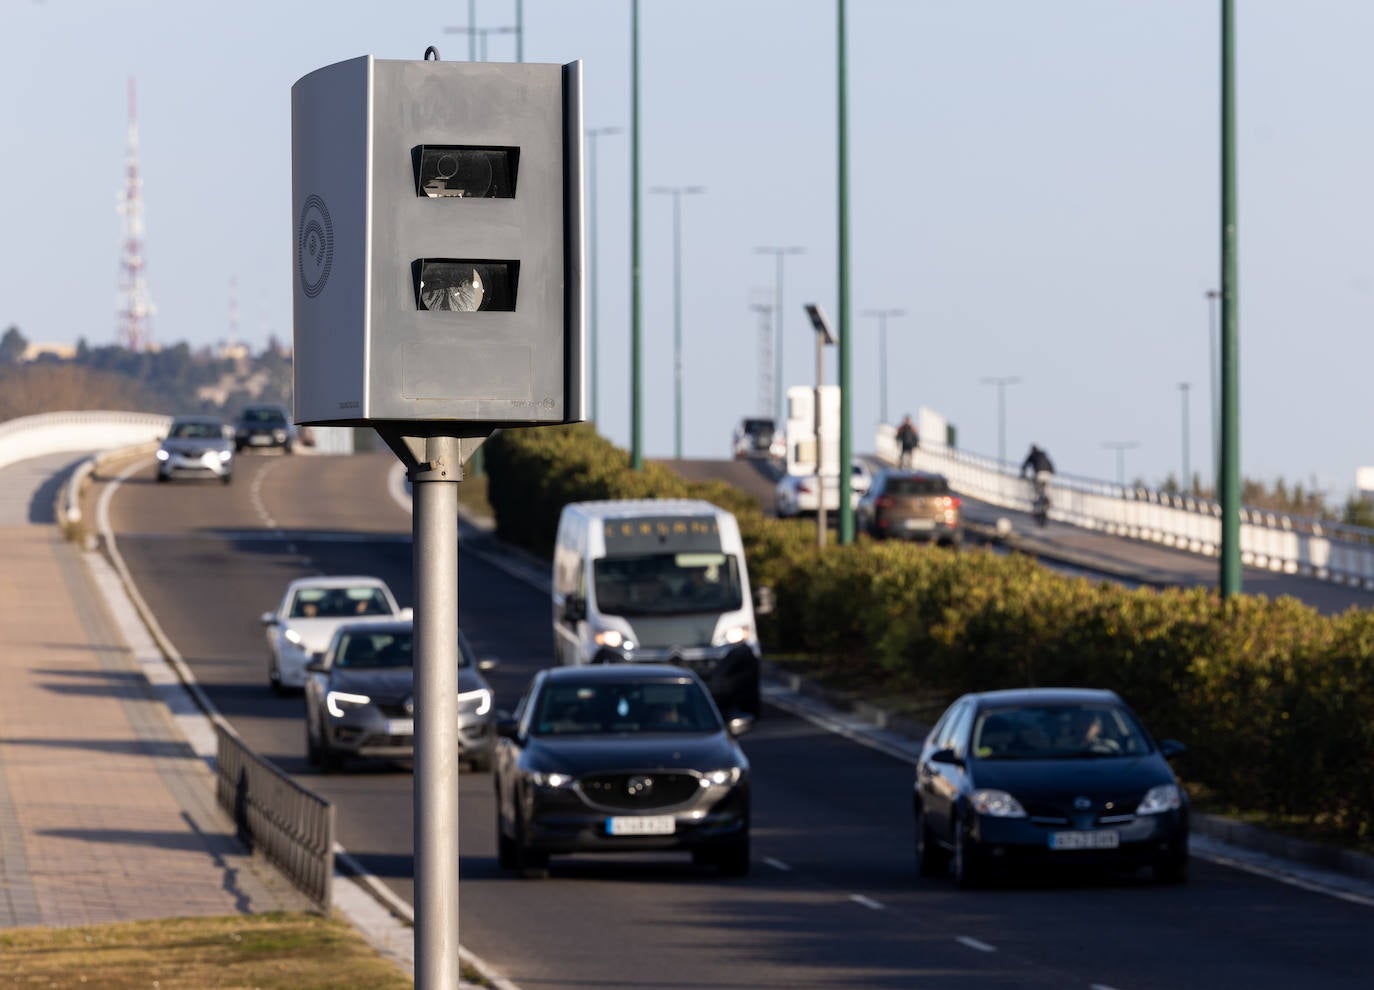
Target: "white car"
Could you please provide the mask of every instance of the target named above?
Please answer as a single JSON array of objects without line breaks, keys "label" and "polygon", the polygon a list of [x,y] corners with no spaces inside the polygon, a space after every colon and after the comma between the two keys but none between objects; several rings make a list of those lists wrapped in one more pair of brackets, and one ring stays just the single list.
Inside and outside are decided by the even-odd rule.
[{"label": "white car", "polygon": [[339,625],[361,618],[408,618],[413,614],[410,608],[400,608],[388,586],[380,578],[365,576],[318,576],[298,579],[289,584],[277,608],[261,615],[269,648],[268,679],[274,692],[303,688],[307,680],[307,667],[315,658],[311,655],[324,652]]},{"label": "white car", "polygon": [[[775,490],[775,509],[777,517],[788,518],[804,514],[815,515],[819,507],[819,488],[816,475],[807,475],[786,475],[778,481]],[[851,471],[851,507],[857,507],[859,501],[867,491],[872,481],[872,473],[865,462],[853,461]],[[828,513],[837,512],[839,507],[838,478],[827,476],[824,480],[826,496],[825,506]]]}]

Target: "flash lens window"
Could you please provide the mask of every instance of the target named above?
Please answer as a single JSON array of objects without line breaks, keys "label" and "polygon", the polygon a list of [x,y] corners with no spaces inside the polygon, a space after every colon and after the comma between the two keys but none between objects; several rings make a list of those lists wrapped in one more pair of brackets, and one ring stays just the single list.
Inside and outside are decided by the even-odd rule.
[{"label": "flash lens window", "polygon": [[458,146],[421,146],[416,149],[417,195],[430,198],[514,198],[519,149]]},{"label": "flash lens window", "polygon": [[417,308],[424,311],[469,312],[514,311],[518,284],[519,261],[422,259],[414,263]]}]

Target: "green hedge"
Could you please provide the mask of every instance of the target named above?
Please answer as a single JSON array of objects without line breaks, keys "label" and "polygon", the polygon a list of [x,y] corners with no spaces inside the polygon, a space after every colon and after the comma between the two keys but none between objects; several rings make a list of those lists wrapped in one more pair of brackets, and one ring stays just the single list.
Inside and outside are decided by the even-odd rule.
[{"label": "green hedge", "polygon": [[745,542],[752,582],[775,588],[778,610],[760,622],[766,650],[809,654],[849,666],[886,692],[931,692],[950,698],[964,691],[1031,685],[1080,685],[1115,689],[1140,712],[1157,736],[1182,739],[1190,748],[1179,769],[1218,804],[1313,822],[1326,833],[1361,842],[1374,837],[1374,614],[1356,609],[1331,619],[1294,600],[1241,596],[1228,604],[1202,589],[1153,591],[1063,577],[1023,557],[866,541],[818,552],[812,524],[766,518],[753,499],[721,483],[690,483],[658,465],[632,472],[627,455],[585,426],[502,433],[488,447],[489,495],[503,539],[549,556],[562,504],[591,498],[702,497],[736,513]]}]

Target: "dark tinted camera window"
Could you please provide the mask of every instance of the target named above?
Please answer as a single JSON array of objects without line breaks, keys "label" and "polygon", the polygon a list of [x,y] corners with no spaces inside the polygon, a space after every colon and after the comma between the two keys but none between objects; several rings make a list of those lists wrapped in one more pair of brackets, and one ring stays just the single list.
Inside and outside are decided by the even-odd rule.
[{"label": "dark tinted camera window", "polygon": [[889,494],[902,495],[941,495],[948,494],[949,490],[947,483],[940,479],[928,478],[889,478],[885,489]]}]

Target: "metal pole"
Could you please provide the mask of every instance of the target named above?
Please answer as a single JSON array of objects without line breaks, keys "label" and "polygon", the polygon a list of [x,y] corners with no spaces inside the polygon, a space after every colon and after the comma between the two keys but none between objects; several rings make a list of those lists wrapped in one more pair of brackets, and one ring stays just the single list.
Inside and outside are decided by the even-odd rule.
[{"label": "metal pole", "polygon": [[631,117],[632,145],[631,182],[632,203],[631,208],[631,278],[632,290],[631,313],[631,462],[633,469],[641,471],[644,465],[642,443],[641,332],[640,235],[640,150],[639,103],[639,0],[632,0],[631,11],[632,41],[632,108]]},{"label": "metal pole", "polygon": [[1219,379],[1218,372],[1219,352],[1217,307],[1221,292],[1217,290],[1207,290],[1209,321],[1209,386],[1211,425],[1211,468],[1213,472],[1213,494],[1219,493],[1221,465],[1220,460],[1220,418]]},{"label": "metal pole", "polygon": [[846,0],[837,0],[838,134],[838,291],[839,295],[837,324],[838,346],[838,372],[840,396],[839,450],[839,525],[838,542],[843,546],[854,541],[853,508],[850,503],[852,446],[850,423],[851,398],[850,393],[851,374],[849,320],[850,305],[847,158],[847,135]]},{"label": "metal pole", "polygon": [[773,254],[776,260],[776,276],[775,289],[776,297],[775,310],[776,316],[774,366],[774,392],[773,399],[776,421],[780,428],[784,426],[787,418],[785,403],[786,388],[784,382],[784,339],[783,332],[784,292],[783,287],[785,255],[797,255],[805,253],[805,249],[801,247],[761,246],[754,249],[756,254]]},{"label": "metal pole", "polygon": [[473,62],[477,61],[476,13],[476,0],[469,0],[468,34],[469,38],[469,61]]},{"label": "metal pole", "polygon": [[682,190],[673,190],[674,273],[673,277],[674,311],[674,456],[676,460],[682,460],[682,332],[680,232],[680,210]]},{"label": "metal pole", "polygon": [[1112,449],[1116,451],[1117,461],[1117,481],[1118,487],[1125,488],[1124,455],[1124,450],[1133,449],[1139,446],[1138,442],[1132,441],[1113,441],[1103,443],[1104,449]]},{"label": "metal pole", "polygon": [[1239,425],[1237,310],[1238,306],[1237,249],[1234,52],[1234,0],[1222,0],[1221,20],[1222,108],[1221,327],[1220,347],[1221,363],[1221,437],[1222,441],[1220,490],[1222,514],[1221,538],[1220,593],[1224,599],[1241,593]]},{"label": "metal pole", "polygon": [[1187,494],[1192,491],[1189,457],[1189,398],[1190,382],[1179,383],[1182,401],[1182,471],[1181,490]]},{"label": "metal pole", "polygon": [[523,64],[523,0],[516,0],[515,5],[516,39],[516,61]]},{"label": "metal pole", "polygon": [[463,478],[459,439],[438,437],[425,439],[425,462],[411,473],[414,500],[413,537],[415,601],[414,618],[414,697],[415,701],[414,776],[415,979],[416,990],[457,990],[459,979],[459,833],[457,707],[458,617],[458,572],[457,483]]},{"label": "metal pole", "polygon": [[890,423],[888,401],[887,318],[905,315],[905,310],[897,308],[891,309],[875,309],[865,310],[862,315],[877,318],[879,322],[880,376],[880,417],[882,423]]},{"label": "metal pole", "polygon": [[588,145],[588,166],[589,288],[589,350],[591,405],[591,418],[594,424],[599,421],[598,346],[598,285],[599,256],[597,252],[597,222],[596,199],[597,190],[596,153],[597,138],[622,132],[618,126],[587,129]]},{"label": "metal pole", "polygon": [[825,501],[822,413],[823,357],[824,338],[822,334],[816,333],[816,384],[813,421],[815,434],[815,448],[817,496],[817,547],[824,548],[826,544],[827,517]]}]

